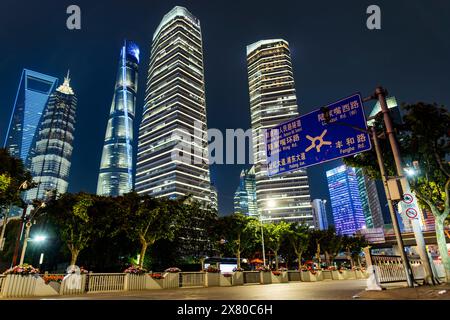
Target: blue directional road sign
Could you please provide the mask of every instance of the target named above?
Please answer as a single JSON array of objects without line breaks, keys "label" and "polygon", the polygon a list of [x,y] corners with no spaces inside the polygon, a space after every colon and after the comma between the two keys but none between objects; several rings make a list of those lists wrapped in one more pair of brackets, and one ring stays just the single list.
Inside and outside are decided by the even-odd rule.
[{"label": "blue directional road sign", "polygon": [[358,93],[302,116],[294,118],[267,130],[265,134],[268,174],[270,176],[299,169],[359,153],[371,149],[371,144],[362,103],[361,95]]}]

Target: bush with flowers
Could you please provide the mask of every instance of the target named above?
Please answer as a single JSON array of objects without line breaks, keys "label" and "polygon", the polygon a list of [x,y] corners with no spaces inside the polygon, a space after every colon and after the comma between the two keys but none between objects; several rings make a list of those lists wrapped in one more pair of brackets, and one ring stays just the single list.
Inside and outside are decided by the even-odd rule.
[{"label": "bush with flowers", "polygon": [[279,276],[283,273],[281,271],[277,270],[276,271],[272,271],[272,274],[276,276]]},{"label": "bush with flowers", "polygon": [[232,277],[233,274],[231,273],[223,273],[222,275],[225,277]]},{"label": "bush with flowers", "polygon": [[269,272],[272,270],[267,266],[258,266],[256,269],[256,271],[265,272]]},{"label": "bush with flowers", "polygon": [[235,272],[243,272],[244,270],[244,269],[239,267],[235,267],[235,269],[234,267],[232,271]]},{"label": "bush with flowers", "polygon": [[80,274],[87,274],[90,272],[87,270],[82,266],[81,268],[80,266]]},{"label": "bush with flowers", "polygon": [[181,269],[180,269],[176,267],[172,267],[168,268],[164,271],[170,273],[174,273],[181,272]]},{"label": "bush with flowers", "polygon": [[39,274],[39,270],[38,268],[34,268],[32,265],[26,264],[21,264],[23,265],[18,265],[5,271],[3,274],[6,275],[23,275],[21,276],[32,275],[36,276]]},{"label": "bush with flowers", "polygon": [[279,269],[278,267],[278,271],[285,272],[283,271],[288,271],[288,269],[284,267],[280,267]]},{"label": "bush with flowers", "polygon": [[130,267],[124,270],[123,272],[126,273],[133,274],[137,275],[144,274],[148,271],[146,269],[139,266],[130,266]]},{"label": "bush with flowers", "polygon": [[61,283],[63,281],[64,277],[65,276],[55,275],[44,275],[42,277],[46,285],[47,283],[47,285],[51,282]]},{"label": "bush with flowers", "polygon": [[220,273],[220,268],[219,270],[216,266],[210,265],[205,269],[204,270],[205,272],[214,273]]},{"label": "bush with flowers", "polygon": [[328,266],[327,269],[328,270],[332,271],[336,271],[336,267],[334,266]]},{"label": "bush with flowers", "polygon": [[161,280],[165,278],[164,277],[161,273],[153,273],[148,275],[150,276],[150,277],[157,280]]}]

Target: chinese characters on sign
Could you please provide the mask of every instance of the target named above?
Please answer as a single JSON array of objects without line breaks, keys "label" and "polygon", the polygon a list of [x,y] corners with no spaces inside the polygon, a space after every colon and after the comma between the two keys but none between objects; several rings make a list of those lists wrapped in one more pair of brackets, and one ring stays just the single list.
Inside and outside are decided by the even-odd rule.
[{"label": "chinese characters on sign", "polygon": [[328,116],[324,113],[323,108],[290,120],[267,130],[265,134],[268,172],[270,176],[302,168],[366,151],[372,149],[360,94],[355,94],[327,106]]}]

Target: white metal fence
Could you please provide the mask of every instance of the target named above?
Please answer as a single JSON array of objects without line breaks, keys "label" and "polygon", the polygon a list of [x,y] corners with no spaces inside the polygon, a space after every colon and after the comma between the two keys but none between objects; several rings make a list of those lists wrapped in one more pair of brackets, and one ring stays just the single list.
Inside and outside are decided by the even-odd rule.
[{"label": "white metal fence", "polygon": [[205,286],[205,281],[206,273],[202,272],[180,272],[180,283],[179,287],[201,287]]},{"label": "white metal fence", "polygon": [[115,273],[100,273],[98,274],[89,274],[88,279],[87,289],[88,293],[108,292],[121,291],[125,290],[125,275],[127,274],[121,273],[119,274]]}]

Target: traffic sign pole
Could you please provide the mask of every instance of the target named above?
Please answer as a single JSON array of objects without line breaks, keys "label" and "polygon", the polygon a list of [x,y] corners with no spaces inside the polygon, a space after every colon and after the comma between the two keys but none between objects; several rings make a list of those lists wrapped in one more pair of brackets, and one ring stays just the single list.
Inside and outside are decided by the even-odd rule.
[{"label": "traffic sign pole", "polygon": [[386,171],[383,160],[378,138],[377,133],[373,125],[371,128],[372,136],[376,153],[383,184],[388,202],[388,206],[398,247],[399,249],[402,261],[404,261],[404,265],[407,283],[409,287],[413,287],[415,285],[413,283],[414,279],[411,267],[409,261],[405,252],[404,245],[399,226],[398,220],[391,198],[389,189],[387,183],[387,176]]},{"label": "traffic sign pole", "polygon": [[[402,161],[399,146],[395,134],[391,117],[386,101],[386,95],[387,93],[385,89],[381,87],[376,87],[375,95],[380,103],[381,111],[383,114],[384,123],[386,128],[386,132],[388,137],[395,162],[397,174],[400,178],[400,180],[404,194],[412,194],[408,180],[404,178],[403,171]],[[412,225],[418,250],[425,272],[425,281],[429,283],[435,284],[435,282],[432,271],[431,266],[426,249],[425,243],[418,219],[412,219]],[[413,197],[413,206],[418,213],[419,210],[415,197]]]}]

